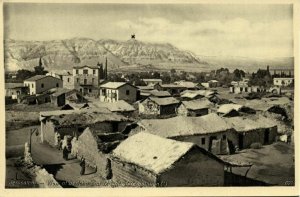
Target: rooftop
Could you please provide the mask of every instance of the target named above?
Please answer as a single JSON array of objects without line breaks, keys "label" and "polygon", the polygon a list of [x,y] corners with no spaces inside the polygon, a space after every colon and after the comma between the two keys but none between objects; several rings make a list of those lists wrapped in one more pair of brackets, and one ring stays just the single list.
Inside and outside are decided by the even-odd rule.
[{"label": "rooftop", "polygon": [[162,79],[142,79],[143,81],[152,82],[162,82]]},{"label": "rooftop", "polygon": [[222,118],[214,113],[198,117],[190,117],[178,116],[173,118],[165,119],[147,119],[141,120],[138,124],[145,129],[145,131],[150,133],[164,137],[168,137],[185,136],[201,134],[216,133],[232,129],[233,127]]},{"label": "rooftop", "polygon": [[178,104],[181,102],[173,97],[166,97],[162,98],[154,97],[150,97],[148,98],[159,105],[163,105],[161,106],[166,105]]},{"label": "rooftop", "polygon": [[73,67],[74,69],[78,69],[86,67],[93,69],[97,69],[100,68],[96,65],[78,65]]},{"label": "rooftop", "polygon": [[200,99],[188,101],[182,101],[182,104],[188,109],[195,110],[200,109],[209,108],[214,104],[207,99],[205,97],[204,99]]},{"label": "rooftop", "polygon": [[106,83],[101,85],[100,87],[103,88],[117,89],[124,85],[129,84],[127,85],[132,85],[125,82],[108,82]]},{"label": "rooftop", "polygon": [[170,97],[171,95],[168,91],[164,91],[152,90],[151,92],[150,90],[150,95],[157,97]]},{"label": "rooftop", "polygon": [[237,117],[227,118],[225,119],[228,123],[232,125],[237,132],[245,132],[259,129],[264,128],[269,128],[273,127],[277,125],[274,121],[261,115],[260,116],[244,117]]},{"label": "rooftop", "polygon": [[124,100],[120,100],[112,103],[104,102],[95,102],[91,104],[89,104],[90,108],[92,106],[103,108],[106,108],[113,112],[123,112],[134,111],[135,109],[134,107],[125,101]]},{"label": "rooftop", "polygon": [[197,87],[197,83],[196,83],[189,81],[178,81],[173,83],[183,86],[187,88],[193,88]]},{"label": "rooftop", "polygon": [[181,93],[181,97],[190,98],[196,98],[194,97],[199,96],[208,97],[206,98],[213,96],[211,95],[217,94],[213,91],[209,90],[186,90]]},{"label": "rooftop", "polygon": [[104,108],[98,108],[94,110],[89,109],[71,110],[62,110],[54,111],[40,112],[40,120],[42,120],[46,119],[51,120],[55,124],[59,126],[63,126],[82,125],[87,125],[94,124],[99,122],[112,121],[124,121],[128,120],[128,119],[121,115],[115,114],[109,111],[108,109]]},{"label": "rooftop", "polygon": [[243,106],[244,105],[234,104],[224,104],[222,105],[221,105],[217,111],[219,113],[226,114],[232,111],[232,110],[239,111],[240,111],[240,110]]},{"label": "rooftop", "polygon": [[72,92],[76,92],[77,91],[73,89],[61,88],[57,88],[53,94],[52,95],[52,96],[56,96],[56,97],[66,93]]},{"label": "rooftop", "polygon": [[167,139],[154,135],[147,133],[141,132],[130,137],[121,143],[113,152],[113,156],[130,163],[132,163],[158,174],[172,167],[172,163],[173,164],[187,153],[195,144],[185,142],[181,142],[173,140]]},{"label": "rooftop", "polygon": [[50,77],[52,76],[40,75],[36,75],[34,76],[29,78],[23,81],[36,81],[42,79],[46,77]]}]

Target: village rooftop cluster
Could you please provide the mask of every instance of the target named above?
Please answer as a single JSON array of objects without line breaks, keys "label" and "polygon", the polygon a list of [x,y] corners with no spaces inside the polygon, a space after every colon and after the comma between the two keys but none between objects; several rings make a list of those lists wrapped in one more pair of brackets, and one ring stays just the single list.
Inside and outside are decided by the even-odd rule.
[{"label": "village rooftop cluster", "polygon": [[[233,81],[226,86],[221,86],[217,78],[200,83],[184,80],[166,83],[160,78],[141,79],[146,85],[138,86],[127,81],[120,82],[108,80],[108,63],[107,58],[104,64],[74,66],[72,71],[63,73],[55,72],[50,72],[44,75],[37,75],[26,79],[21,83],[6,83],[6,105],[16,105],[41,106],[47,104],[54,106],[56,110],[48,110],[40,112],[39,117],[40,125],[38,137],[40,142],[60,151],[67,149],[67,157],[84,160],[86,166],[93,169],[95,174],[103,180],[139,186],[214,186],[235,185],[234,181],[228,177],[236,176],[247,177],[244,173],[233,173],[232,168],[245,168],[249,171],[253,164],[248,162],[230,159],[232,155],[237,155],[248,149],[258,148],[279,141],[293,144],[293,126],[288,126],[284,124],[292,119],[287,108],[293,101],[293,91],[288,88],[294,81],[293,77],[273,77],[273,83],[272,87],[248,85],[249,78],[244,77],[239,81]],[[258,177],[256,181],[273,185]],[[249,94],[258,96],[256,98],[248,98]],[[262,94],[269,96],[258,97]]]}]

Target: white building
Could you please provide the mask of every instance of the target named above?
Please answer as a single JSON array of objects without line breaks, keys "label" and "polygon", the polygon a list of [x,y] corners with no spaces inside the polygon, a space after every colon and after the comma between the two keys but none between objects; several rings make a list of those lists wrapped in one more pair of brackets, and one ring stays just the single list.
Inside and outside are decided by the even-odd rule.
[{"label": "white building", "polygon": [[38,75],[34,76],[25,80],[24,81],[24,86],[29,88],[29,94],[32,95],[39,94],[44,92],[53,88],[62,88],[63,84],[62,80],[52,76],[41,75]]},{"label": "white building", "polygon": [[273,84],[276,86],[287,86],[293,83],[294,79],[295,78],[274,78],[273,80]]}]

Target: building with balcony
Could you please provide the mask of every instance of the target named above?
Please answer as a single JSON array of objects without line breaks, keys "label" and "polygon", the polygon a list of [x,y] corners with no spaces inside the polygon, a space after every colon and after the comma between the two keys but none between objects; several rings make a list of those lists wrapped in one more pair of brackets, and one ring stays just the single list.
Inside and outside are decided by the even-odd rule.
[{"label": "building with balcony", "polygon": [[103,102],[115,102],[121,100],[123,100],[129,103],[132,103],[136,101],[137,99],[137,88],[134,86],[128,83],[124,82],[108,82],[100,86],[100,101]]},{"label": "building with balcony", "polygon": [[63,76],[63,87],[66,88],[71,89],[75,89],[79,91],[84,95],[91,96],[99,96],[99,92],[100,80],[105,79],[107,75],[107,59],[106,61],[105,67],[105,71],[103,67],[103,64],[98,63],[97,65],[92,65],[74,66],[73,68],[72,75],[69,75]]}]

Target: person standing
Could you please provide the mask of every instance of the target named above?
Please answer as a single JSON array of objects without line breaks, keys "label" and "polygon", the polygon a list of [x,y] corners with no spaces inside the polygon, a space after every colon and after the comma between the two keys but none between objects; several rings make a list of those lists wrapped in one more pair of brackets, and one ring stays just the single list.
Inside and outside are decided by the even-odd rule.
[{"label": "person standing", "polygon": [[63,151],[63,158],[66,160],[68,160],[68,151],[66,147],[67,146],[64,146]]},{"label": "person standing", "polygon": [[84,175],[85,171],[85,160],[82,156],[80,163],[81,168],[80,175]]}]

